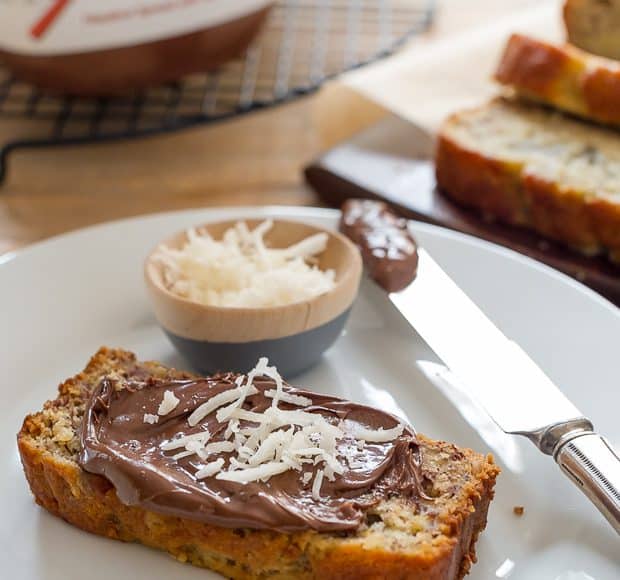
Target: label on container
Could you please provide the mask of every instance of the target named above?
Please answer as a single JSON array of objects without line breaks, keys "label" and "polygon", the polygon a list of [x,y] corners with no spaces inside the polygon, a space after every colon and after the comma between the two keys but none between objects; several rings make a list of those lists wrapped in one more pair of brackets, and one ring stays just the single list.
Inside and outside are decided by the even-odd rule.
[{"label": "label on container", "polygon": [[175,37],[216,26],[256,12],[270,4],[272,0],[0,0],[0,50],[35,56],[44,56],[87,52],[136,45]]}]

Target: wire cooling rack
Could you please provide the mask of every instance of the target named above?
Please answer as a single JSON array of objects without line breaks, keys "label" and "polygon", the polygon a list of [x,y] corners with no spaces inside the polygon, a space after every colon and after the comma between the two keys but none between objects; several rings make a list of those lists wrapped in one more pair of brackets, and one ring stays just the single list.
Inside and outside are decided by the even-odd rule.
[{"label": "wire cooling rack", "polygon": [[280,0],[272,11],[262,32],[242,57],[213,73],[189,76],[180,81],[126,96],[102,99],[59,97],[44,93],[29,85],[15,80],[8,72],[0,67],[0,121],[9,118],[13,124],[22,119],[25,131],[0,144],[0,184],[4,178],[9,154],[16,149],[88,143],[152,135],[224,119],[288,101],[316,90],[327,79],[390,54],[408,38],[427,29],[434,15],[434,0]]}]

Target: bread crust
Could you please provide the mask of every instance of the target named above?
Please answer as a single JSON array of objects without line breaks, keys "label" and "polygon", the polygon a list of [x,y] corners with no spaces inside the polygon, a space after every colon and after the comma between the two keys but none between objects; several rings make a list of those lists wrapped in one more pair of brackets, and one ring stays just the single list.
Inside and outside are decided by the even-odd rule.
[{"label": "bread crust", "polygon": [[513,34],[507,44],[495,75],[495,79],[502,84],[511,86],[524,97],[540,101],[565,111],[599,123],[616,125],[620,124],[620,64],[612,60],[594,56],[569,45],[557,46],[519,34]]},{"label": "bread crust", "polygon": [[481,211],[484,216],[514,225],[528,227],[543,235],[563,243],[586,255],[606,253],[612,261],[620,262],[620,205],[609,197],[599,196],[572,188],[563,183],[548,179],[530,169],[526,163],[519,163],[497,156],[488,155],[453,138],[450,131],[451,124],[458,123],[461,113],[456,113],[449,117],[440,131],[435,154],[437,183],[441,191],[456,202]]},{"label": "bread crust", "polygon": [[[353,534],[329,534],[310,531],[286,534],[267,530],[231,529],[159,514],[120,503],[111,484],[103,477],[87,473],[71,458],[44,447],[53,411],[66,408],[69,399],[84,396],[85,384],[91,384],[112,365],[118,370],[119,364],[147,369],[129,353],[103,348],[93,357],[84,372],[61,385],[58,399],[47,403],[43,411],[26,417],[18,438],[18,446],[25,474],[37,503],[53,514],[86,531],[118,540],[141,543],[168,552],[180,561],[212,569],[230,578],[245,580],[264,578],[332,579],[449,580],[464,578],[475,558],[475,541],[485,525],[488,507],[493,495],[493,487],[498,470],[492,460],[447,443],[432,441],[420,436],[421,447],[431,456],[448,456],[470,466],[470,476],[456,493],[457,499],[435,515],[436,531],[423,549],[405,550],[381,541],[381,535],[369,529]],[[152,373],[165,373],[164,367],[153,365]],[[426,473],[430,477],[437,466],[429,466]],[[396,501],[394,509],[402,507]]]},{"label": "bread crust", "polygon": [[517,225],[524,225],[528,223],[520,175],[520,168],[500,160],[491,158],[477,151],[465,148],[445,134],[440,132],[435,157],[437,182],[444,192],[461,203],[479,209],[485,217],[494,218]]}]

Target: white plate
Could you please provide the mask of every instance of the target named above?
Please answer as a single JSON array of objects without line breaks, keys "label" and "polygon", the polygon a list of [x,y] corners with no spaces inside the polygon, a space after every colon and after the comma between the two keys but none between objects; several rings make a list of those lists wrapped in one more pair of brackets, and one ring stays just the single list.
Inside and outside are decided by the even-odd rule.
[{"label": "white plate", "polygon": [[[0,412],[0,561],[8,579],[53,580],[128,578],[151,580],[162,578],[189,579],[218,578],[212,573],[179,564],[163,554],[135,545],[126,545],[81,532],[36,507],[27,488],[14,441],[23,417],[54,395],[57,382],[77,372],[100,345],[119,346],[136,351],[140,357],[184,365],[156,325],[145,296],[142,279],[142,259],[157,241],[184,227],[211,220],[261,215],[281,216],[335,227],[338,214],[327,210],[295,208],[246,208],[191,211],[158,215],[97,226],[38,244],[4,260],[0,268],[0,306],[2,310]],[[442,229],[420,224],[416,228],[419,240],[508,336],[517,340],[612,441],[620,448],[618,370],[620,311],[583,286],[539,264],[504,249]],[[512,447],[511,470],[499,459],[504,471],[498,482],[487,529],[478,543],[479,563],[473,567],[472,579],[507,577],[513,579],[616,580],[620,573],[620,542],[610,527],[547,457],[542,456],[529,442],[501,435],[498,442]],[[478,433],[424,377],[415,360],[434,358],[429,350],[371,285],[365,284],[344,335],[326,355],[321,364],[294,382],[405,414],[420,432],[483,451],[490,449]],[[512,514],[515,504],[526,507],[522,518]]]}]

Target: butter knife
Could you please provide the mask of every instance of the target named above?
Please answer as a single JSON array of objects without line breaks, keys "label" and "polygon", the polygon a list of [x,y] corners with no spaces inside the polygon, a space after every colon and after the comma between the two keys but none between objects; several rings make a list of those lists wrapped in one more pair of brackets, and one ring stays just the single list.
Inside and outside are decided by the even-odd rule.
[{"label": "butter knife", "polygon": [[[561,469],[593,503],[620,535],[620,456],[607,440],[595,431],[592,424],[515,342],[508,339],[440,267],[425,250],[416,248],[406,221],[394,215],[380,202],[349,200],[343,209],[343,230],[359,247],[371,274],[388,293],[389,300],[459,380],[473,399],[477,401],[504,432],[529,438],[544,454],[551,455]],[[389,275],[392,270],[397,273],[398,290],[390,286]],[[403,264],[409,264],[409,279],[404,282]]]}]

